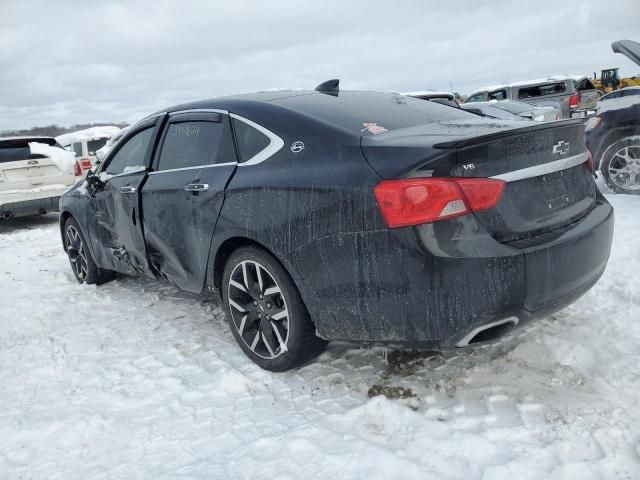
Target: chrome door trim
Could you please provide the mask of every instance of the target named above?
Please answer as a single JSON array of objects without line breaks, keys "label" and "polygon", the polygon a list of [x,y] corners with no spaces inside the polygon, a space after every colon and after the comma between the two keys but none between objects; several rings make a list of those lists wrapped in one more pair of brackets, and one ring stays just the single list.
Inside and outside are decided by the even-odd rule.
[{"label": "chrome door trim", "polygon": [[224,162],[226,163],[212,164],[204,165],[200,165],[188,167],[184,167],[172,169],[152,171],[147,174],[152,175],[179,171],[191,170],[208,168],[226,166],[237,165],[237,162]]}]

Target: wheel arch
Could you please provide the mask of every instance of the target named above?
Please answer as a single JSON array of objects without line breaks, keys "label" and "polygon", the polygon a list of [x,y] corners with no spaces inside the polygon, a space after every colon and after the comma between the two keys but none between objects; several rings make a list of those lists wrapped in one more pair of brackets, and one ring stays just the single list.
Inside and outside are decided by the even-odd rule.
[{"label": "wheel arch", "polygon": [[263,244],[251,238],[242,236],[232,236],[223,241],[216,250],[213,259],[210,263],[210,271],[208,276],[210,285],[220,290],[225,265],[231,254],[239,248],[246,246],[255,246],[265,251],[274,257],[291,277],[291,274],[286,266],[277,255],[273,251]]},{"label": "wheel arch", "polygon": [[604,138],[603,138],[598,146],[597,155],[597,163],[595,166],[595,171],[601,171],[605,154],[614,143],[629,136],[633,136],[636,127],[632,125],[622,125],[611,129]]},{"label": "wheel arch", "polygon": [[67,210],[65,210],[59,213],[59,225],[62,245],[65,252],[67,251],[66,247],[66,243],[64,240],[64,228],[69,218],[74,218],[72,214]]}]

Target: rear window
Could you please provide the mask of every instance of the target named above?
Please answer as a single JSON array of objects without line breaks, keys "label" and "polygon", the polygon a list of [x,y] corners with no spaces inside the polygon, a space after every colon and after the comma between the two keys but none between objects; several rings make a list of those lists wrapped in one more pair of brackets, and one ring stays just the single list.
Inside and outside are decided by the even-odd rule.
[{"label": "rear window", "polygon": [[302,95],[282,98],[272,103],[289,106],[295,110],[330,124],[361,135],[373,135],[408,127],[436,122],[475,118],[472,114],[456,108],[397,94],[392,94],[372,92],[340,92],[338,96],[320,94]]},{"label": "rear window", "polygon": [[18,144],[13,143],[13,144],[9,146],[0,146],[0,163],[3,163],[17,161],[33,159],[38,159],[45,158],[45,156],[38,154],[33,154],[32,155],[27,142],[22,142],[24,143]]},{"label": "rear window", "polygon": [[[204,121],[186,121],[184,122],[170,124],[167,130],[159,159],[158,170],[168,170],[210,165],[217,163],[220,148],[223,143],[223,124],[218,122]],[[222,159],[228,160],[228,157]]]},{"label": "rear window", "polygon": [[566,86],[564,82],[558,82],[556,83],[526,87],[520,88],[518,92],[518,99],[524,99],[565,93],[566,89]]}]

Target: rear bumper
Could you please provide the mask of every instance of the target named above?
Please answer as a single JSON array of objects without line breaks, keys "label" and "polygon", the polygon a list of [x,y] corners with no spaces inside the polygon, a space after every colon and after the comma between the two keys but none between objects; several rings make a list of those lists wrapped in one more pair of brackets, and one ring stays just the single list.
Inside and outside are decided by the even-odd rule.
[{"label": "rear bumper", "polygon": [[[19,217],[42,214],[59,210],[59,204],[60,196],[49,197],[20,201],[15,201],[7,203],[0,203],[0,217],[5,219]],[[0,202],[2,201],[0,196]]]},{"label": "rear bumper", "polygon": [[[471,215],[416,228],[385,230],[322,238],[314,246],[291,254],[296,266],[289,271],[302,270],[302,278],[294,278],[321,336],[331,339],[443,350],[455,348],[473,329],[512,317],[516,318],[518,327],[559,310],[573,302],[593,286],[604,271],[609,255],[613,232],[613,209],[599,193],[596,206],[590,213],[567,229],[519,244],[500,244],[488,235]],[[502,328],[500,335],[510,328]]]}]

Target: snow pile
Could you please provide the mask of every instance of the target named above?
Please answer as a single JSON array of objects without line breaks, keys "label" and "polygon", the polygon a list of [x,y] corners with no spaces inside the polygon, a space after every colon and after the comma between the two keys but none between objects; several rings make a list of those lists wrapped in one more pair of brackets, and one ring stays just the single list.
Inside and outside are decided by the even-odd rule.
[{"label": "snow pile", "polygon": [[390,352],[386,363],[380,350],[335,343],[315,362],[294,372],[273,375],[247,361],[228,329],[219,300],[206,301],[162,283],[126,276],[99,287],[76,284],[62,249],[56,216],[37,217],[0,225],[0,375],[0,478],[154,478],[403,479],[537,480],[638,478],[640,467],[640,418],[637,414],[640,395],[640,233],[640,197],[607,194],[616,210],[615,238],[608,269],[597,285],[574,305],[517,333],[500,344],[448,354]]},{"label": "snow pile", "polygon": [[109,138],[121,130],[119,127],[113,126],[101,126],[97,127],[93,127],[86,129],[61,135],[55,138],[60,144],[65,146],[77,142],[86,141],[103,138]]},{"label": "snow pile", "polygon": [[45,156],[52,160],[52,161],[60,171],[67,173],[73,173],[75,164],[75,157],[74,153],[68,151],[55,146],[52,146],[37,142],[29,142],[29,147],[32,154],[40,154]]}]

